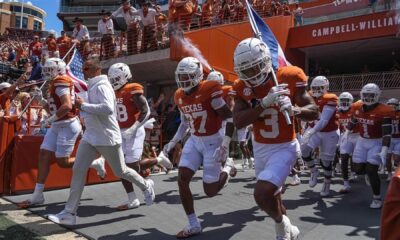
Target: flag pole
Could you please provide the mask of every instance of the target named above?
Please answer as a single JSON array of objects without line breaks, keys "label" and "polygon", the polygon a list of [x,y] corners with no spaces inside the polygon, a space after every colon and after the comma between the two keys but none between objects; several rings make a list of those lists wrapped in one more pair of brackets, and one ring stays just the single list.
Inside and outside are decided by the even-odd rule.
[{"label": "flag pole", "polygon": [[[27,111],[34,99],[35,98],[31,98],[27,105],[25,107],[21,112],[19,116],[18,117],[19,120],[26,111]],[[64,60],[76,46],[77,42],[76,44],[75,42],[65,55],[62,59],[64,62]],[[42,91],[43,88],[49,80],[45,80],[41,86],[40,86],[39,90]]]},{"label": "flag pole", "polygon": [[[259,30],[254,18],[253,14],[251,10],[251,7],[248,1],[249,0],[246,0],[246,7],[248,14],[250,23],[254,33],[256,37],[257,38],[261,41],[263,41],[261,32]],[[287,124],[290,125],[292,124],[289,113],[286,109],[283,113],[284,116]],[[275,86],[278,86],[279,84],[277,80],[277,79],[274,68],[271,72],[272,74],[272,76]]]}]

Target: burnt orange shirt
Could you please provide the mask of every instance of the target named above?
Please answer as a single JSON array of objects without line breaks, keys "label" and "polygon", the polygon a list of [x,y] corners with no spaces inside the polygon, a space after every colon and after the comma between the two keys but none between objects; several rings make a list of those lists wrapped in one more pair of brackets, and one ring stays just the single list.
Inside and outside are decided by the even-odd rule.
[{"label": "burnt orange shirt", "polygon": [[[357,102],[355,103],[353,103],[348,111],[342,111],[338,110],[336,114],[336,116],[339,122],[341,132],[344,132],[352,119],[353,114],[354,110],[354,106],[355,106],[360,103]],[[353,133],[359,133],[359,129],[358,125],[355,125],[352,130]]]},{"label": "burnt orange shirt", "polygon": [[57,51],[57,43],[55,39],[53,38],[48,38],[46,41],[46,46],[47,44],[48,51]]},{"label": "burnt orange shirt", "polygon": [[68,51],[71,46],[71,38],[67,37],[61,37],[57,38],[56,42],[58,46],[61,58],[62,57],[68,52]]},{"label": "burnt orange shirt", "polygon": [[215,81],[201,81],[194,92],[188,95],[180,88],[175,93],[174,100],[179,109],[184,115],[187,120],[189,120],[191,133],[197,136],[210,136],[217,133],[221,129],[222,123],[222,118],[218,114],[212,107],[212,102],[214,99],[222,97],[223,92],[220,84]]},{"label": "burnt orange shirt", "polygon": [[[266,144],[273,144],[291,142],[296,138],[294,124],[288,126],[283,113],[279,109],[278,105],[274,105],[269,108],[265,109],[257,120],[253,124],[253,133],[256,142]],[[249,107],[255,107],[268,93],[274,85],[273,79],[270,79],[258,86],[251,88],[246,85],[244,81],[238,80],[234,84],[233,89],[236,97],[243,100],[248,103]],[[307,86],[307,77],[301,68],[293,66],[289,66],[280,68],[277,73],[277,79],[280,84],[284,83],[288,84],[288,88],[290,91],[289,97],[295,105],[294,98],[299,88],[303,88]],[[295,121],[292,117],[292,123]]]},{"label": "burnt orange shirt", "polygon": [[50,111],[52,115],[54,115],[62,105],[61,99],[60,98],[56,93],[56,89],[60,87],[61,88],[69,88],[69,93],[71,98],[72,106],[73,106],[70,112],[66,114],[63,118],[58,119],[57,121],[65,120],[76,117],[77,115],[77,110],[74,105],[75,101],[75,97],[74,86],[72,79],[65,75],[61,76],[59,76],[52,80],[49,87],[50,95],[48,101]]},{"label": "burnt orange shirt", "polygon": [[360,136],[364,138],[371,139],[377,139],[382,138],[382,125],[385,119],[392,118],[394,113],[394,109],[390,106],[383,104],[379,103],[375,108],[371,110],[366,112],[364,111],[362,101],[360,103],[354,106],[353,118],[357,119],[357,124],[360,130]]},{"label": "burnt orange shirt", "polygon": [[117,101],[117,118],[120,128],[122,129],[131,127],[137,120],[138,113],[140,112],[134,103],[132,99],[133,95],[138,94],[144,94],[143,86],[137,83],[129,83],[124,86],[120,89],[115,92]]}]

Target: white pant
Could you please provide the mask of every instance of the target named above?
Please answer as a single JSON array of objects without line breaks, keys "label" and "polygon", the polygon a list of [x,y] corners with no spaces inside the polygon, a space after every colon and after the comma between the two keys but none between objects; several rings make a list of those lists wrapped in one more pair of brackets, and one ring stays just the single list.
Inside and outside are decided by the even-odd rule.
[{"label": "white pant", "polygon": [[73,168],[73,174],[71,182],[70,192],[68,200],[65,206],[65,210],[70,213],[76,213],[86,180],[87,172],[89,167],[94,160],[101,154],[105,159],[111,168],[115,176],[128,180],[138,186],[142,191],[147,188],[145,180],[134,170],[126,166],[121,146],[120,145],[108,146],[93,146],[83,140],[79,144]]},{"label": "white pant", "polygon": [[358,133],[350,133],[347,138],[347,140],[346,142],[342,142],[342,136],[341,134],[339,142],[340,144],[340,154],[346,154],[353,155],[354,150],[357,142],[359,138],[360,137]]},{"label": "white pant", "polygon": [[221,170],[221,163],[215,161],[213,157],[215,150],[220,146],[222,142],[222,138],[219,133],[217,133],[211,136],[201,137],[191,135],[185,144],[183,148],[181,157],[179,167],[185,167],[195,171],[203,164],[203,182],[208,183],[213,183],[219,181]]},{"label": "white pant", "polygon": [[382,164],[382,161],[379,155],[380,152],[382,147],[382,139],[368,139],[360,137],[358,141],[354,150],[353,157],[353,162],[356,163],[367,163],[367,162],[371,164],[378,165]]},{"label": "white pant", "polygon": [[[305,148],[317,149],[315,148],[319,147],[320,153],[320,159],[324,161],[333,161],[336,153],[336,150],[339,138],[339,132],[340,131],[336,130],[335,131],[327,132],[318,132],[311,136],[308,143],[302,145],[302,152],[305,153],[310,152]],[[308,156],[304,156],[302,157],[306,157]]]},{"label": "white pant", "polygon": [[82,129],[82,127],[78,119],[76,118],[70,121],[57,123],[57,122],[53,123],[47,131],[43,141],[40,148],[41,149],[47,150],[55,153],[56,158],[69,157],[73,150],[77,139]]},{"label": "white pant", "polygon": [[278,188],[283,186],[286,179],[295,163],[299,149],[299,144],[297,140],[288,143],[274,144],[264,144],[253,141],[253,146],[255,162],[255,173],[258,180],[267,181],[277,186]]},{"label": "white pant", "polygon": [[[136,135],[129,139],[122,138],[122,149],[125,156],[125,162],[128,163],[132,163],[136,162],[140,160],[142,156],[144,143],[145,134],[145,130],[143,126],[137,130]],[[122,132],[126,129],[121,129]]]},{"label": "white pant", "polygon": [[392,153],[396,155],[400,155],[400,138],[392,138],[391,140],[391,144],[389,149],[389,153]]},{"label": "white pant", "polygon": [[237,141],[240,142],[245,142],[247,141],[248,127],[243,127],[245,128],[237,129]]}]

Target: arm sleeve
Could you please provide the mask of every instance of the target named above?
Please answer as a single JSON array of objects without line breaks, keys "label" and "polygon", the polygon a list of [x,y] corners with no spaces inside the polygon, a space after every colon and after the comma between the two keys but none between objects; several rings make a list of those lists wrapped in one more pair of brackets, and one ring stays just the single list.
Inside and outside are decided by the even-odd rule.
[{"label": "arm sleeve", "polygon": [[81,109],[85,112],[97,115],[112,115],[114,112],[114,104],[115,100],[114,99],[112,90],[107,87],[103,85],[99,87],[98,91],[98,95],[97,97],[102,99],[104,101],[101,103],[96,104],[86,103],[86,102],[82,104]]},{"label": "arm sleeve", "polygon": [[61,97],[62,96],[70,93],[70,89],[67,87],[57,87],[55,91],[55,92],[58,97]]},{"label": "arm sleeve", "polygon": [[225,104],[226,106],[226,102],[225,102],[222,97],[220,97],[212,99],[211,104],[212,108],[215,110],[216,110],[224,106]]},{"label": "arm sleeve", "polygon": [[327,105],[325,105],[321,114],[320,118],[316,124],[313,129],[317,132],[318,132],[324,128],[328,123],[331,118],[336,112],[336,107],[331,106]]},{"label": "arm sleeve", "polygon": [[174,136],[171,140],[173,142],[177,142],[181,140],[187,131],[189,127],[189,125],[186,119],[182,113],[181,114],[181,122],[179,126],[177,131]]}]

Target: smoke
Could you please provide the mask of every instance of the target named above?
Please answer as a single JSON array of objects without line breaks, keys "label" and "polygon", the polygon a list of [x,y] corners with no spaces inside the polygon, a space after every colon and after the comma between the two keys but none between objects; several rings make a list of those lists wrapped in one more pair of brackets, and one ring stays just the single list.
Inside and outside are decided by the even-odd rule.
[{"label": "smoke", "polygon": [[189,38],[185,38],[182,32],[178,30],[175,30],[171,35],[172,37],[177,43],[179,45],[183,48],[184,52],[190,56],[197,58],[203,66],[203,68],[207,71],[211,71],[212,68],[206,59],[202,54],[200,50],[195,46]]}]

